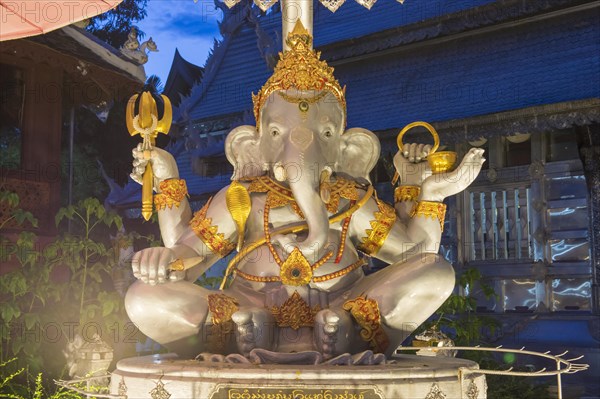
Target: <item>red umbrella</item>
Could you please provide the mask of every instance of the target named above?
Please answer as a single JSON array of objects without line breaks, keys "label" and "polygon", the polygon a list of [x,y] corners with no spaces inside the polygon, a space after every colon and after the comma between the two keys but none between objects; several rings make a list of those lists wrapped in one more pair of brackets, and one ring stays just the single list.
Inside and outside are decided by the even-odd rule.
[{"label": "red umbrella", "polygon": [[0,0],[0,41],[17,39],[46,33],[73,23],[99,15],[117,6],[123,0],[87,0],[83,1],[63,0],[24,0],[18,1]]}]

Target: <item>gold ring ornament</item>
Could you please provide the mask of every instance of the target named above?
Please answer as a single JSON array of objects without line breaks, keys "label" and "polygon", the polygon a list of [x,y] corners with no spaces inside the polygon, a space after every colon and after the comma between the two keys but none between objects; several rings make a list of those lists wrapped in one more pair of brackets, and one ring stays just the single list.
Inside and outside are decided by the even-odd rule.
[{"label": "gold ring ornament", "polygon": [[433,137],[434,143],[427,157],[428,162],[431,168],[433,174],[437,174],[446,172],[452,169],[457,159],[457,153],[452,151],[445,151],[437,152],[440,143],[438,134],[434,127],[426,122],[418,121],[409,124],[401,130],[397,138],[397,143],[401,152],[404,145],[402,141],[405,134],[411,129],[415,127],[423,127],[427,129]]}]

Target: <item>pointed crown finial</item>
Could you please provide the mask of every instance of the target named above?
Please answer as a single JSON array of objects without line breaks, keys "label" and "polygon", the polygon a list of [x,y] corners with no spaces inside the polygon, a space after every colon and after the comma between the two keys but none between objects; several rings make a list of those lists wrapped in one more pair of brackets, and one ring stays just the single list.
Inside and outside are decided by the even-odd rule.
[{"label": "pointed crown finial", "polygon": [[[300,21],[299,19],[286,39],[289,49],[279,53],[279,60],[272,75],[258,93],[252,97],[257,128],[259,130],[261,111],[269,96],[274,93],[291,89],[303,92],[306,91],[329,92],[336,98],[342,108],[345,122],[346,110],[345,91],[333,75],[334,68],[330,67],[326,62],[320,59],[320,53],[312,49],[313,38]],[[285,94],[284,99],[298,100]]]}]

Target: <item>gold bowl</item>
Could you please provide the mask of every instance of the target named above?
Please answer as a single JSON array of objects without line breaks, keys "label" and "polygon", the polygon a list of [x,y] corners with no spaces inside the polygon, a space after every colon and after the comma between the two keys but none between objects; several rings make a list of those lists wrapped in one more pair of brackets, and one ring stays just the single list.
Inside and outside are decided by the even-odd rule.
[{"label": "gold bowl", "polygon": [[457,152],[449,151],[436,152],[439,147],[439,136],[436,130],[427,122],[418,121],[409,124],[401,130],[397,138],[397,143],[401,152],[404,146],[402,140],[404,135],[411,129],[418,126],[426,128],[433,137],[434,143],[427,157],[428,162],[434,174],[447,172],[447,171],[451,170],[455,163],[457,158]]},{"label": "gold bowl", "polygon": [[443,173],[451,170],[455,163],[457,158],[457,153],[452,151],[441,151],[433,154],[429,154],[427,158],[431,169],[433,174]]}]

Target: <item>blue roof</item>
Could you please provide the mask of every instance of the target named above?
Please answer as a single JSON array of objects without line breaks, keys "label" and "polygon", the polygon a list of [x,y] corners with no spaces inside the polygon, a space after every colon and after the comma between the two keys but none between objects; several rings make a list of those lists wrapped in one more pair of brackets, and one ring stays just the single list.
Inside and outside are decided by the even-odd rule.
[{"label": "blue roof", "polygon": [[[324,50],[324,58],[330,57],[335,60],[335,75],[346,88],[349,127],[361,126],[376,131],[399,128],[415,120],[438,122],[489,114],[541,105],[600,97],[600,28],[598,7],[517,24],[513,22],[521,16],[528,16],[561,6],[565,7],[576,0],[541,0],[509,9],[501,7],[505,1],[425,1],[407,0],[404,5],[388,0],[379,0],[370,11],[349,0],[333,15],[319,4],[315,9],[315,44]],[[206,64],[202,80],[193,87],[190,96],[183,100],[179,110],[186,121],[242,120],[231,115],[252,115],[251,92],[257,92],[272,73],[268,65],[280,48],[281,13],[273,11],[263,16],[245,0],[226,13],[221,28],[223,39],[217,42]],[[177,160],[181,177],[186,178],[192,196],[214,192],[229,183],[229,174],[206,179],[195,175],[191,164],[196,157],[223,155],[222,143],[214,143],[208,148],[187,148],[180,139],[171,149]],[[463,34],[460,39],[424,46],[419,41],[468,32],[482,26],[498,28],[500,21],[513,24],[487,33]],[[119,195],[111,193],[115,204],[132,203],[134,188],[128,185]],[[190,123],[186,136],[193,138],[195,129]],[[404,50],[401,44],[417,43]],[[387,48],[385,56],[374,53]],[[362,58],[346,59],[358,55]]]},{"label": "blue roof", "polygon": [[[165,149],[173,155],[177,163],[180,178],[185,179],[188,189],[189,195],[193,197],[199,197],[205,195],[211,195],[230,183],[231,173],[226,172],[212,177],[201,177],[196,174],[193,169],[193,159],[198,156],[202,157],[214,155],[219,155],[223,153],[223,142],[217,142],[203,149],[187,149],[184,140],[172,141]],[[108,206],[115,207],[139,206],[141,202],[141,186],[130,178],[127,184],[122,188],[117,186],[114,182],[110,182],[111,190],[105,201]]]},{"label": "blue roof", "polygon": [[[347,86],[348,125],[380,130],[397,128],[415,120],[442,121],[469,117],[540,105],[600,96],[600,28],[597,9],[595,9],[498,30],[493,33],[474,35],[428,47],[416,47],[411,50],[347,61],[337,58],[335,74],[341,84]],[[238,28],[227,34],[206,65],[213,64],[214,75],[206,76],[185,102],[190,120],[195,121],[251,111],[251,92],[257,92],[271,74],[260,48],[266,35],[276,42],[280,32],[280,13],[272,12],[262,17],[242,19]],[[315,8],[315,43],[318,48],[324,46],[326,56],[333,43],[342,42],[347,47],[371,42],[373,50],[382,49],[387,44],[374,37],[354,42],[355,38],[401,27],[408,29],[429,20],[480,6],[499,6],[490,1],[408,1],[403,5],[390,1],[381,0],[369,11],[349,0],[334,15],[320,5]],[[242,4],[235,7],[226,19],[245,14]],[[464,31],[476,26],[467,13],[463,17]],[[484,16],[493,23],[499,16]],[[472,10],[473,18],[484,18]],[[510,19],[515,12],[511,11],[504,17]]]}]

